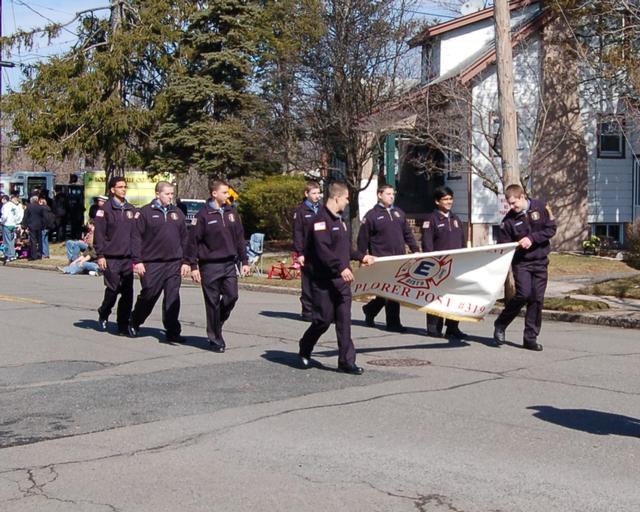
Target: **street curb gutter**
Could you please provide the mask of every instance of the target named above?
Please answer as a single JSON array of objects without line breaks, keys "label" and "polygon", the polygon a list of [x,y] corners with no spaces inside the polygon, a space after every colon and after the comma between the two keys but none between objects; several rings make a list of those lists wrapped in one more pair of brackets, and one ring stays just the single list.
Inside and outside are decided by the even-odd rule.
[{"label": "street curb gutter", "polygon": [[[543,310],[542,317],[545,320],[613,327],[629,329],[640,329],[640,318],[631,318],[622,315],[629,314],[623,310],[617,310],[621,316],[604,314],[563,312],[559,311]],[[292,295],[299,295],[299,289],[258,284],[254,284],[244,283],[239,279],[239,288],[243,290],[258,292]],[[32,264],[23,264],[19,266],[11,266],[11,268],[24,268],[53,271],[57,271],[57,267]],[[499,314],[503,309],[496,307],[490,313],[495,314]],[[524,316],[523,311],[519,316]]]}]

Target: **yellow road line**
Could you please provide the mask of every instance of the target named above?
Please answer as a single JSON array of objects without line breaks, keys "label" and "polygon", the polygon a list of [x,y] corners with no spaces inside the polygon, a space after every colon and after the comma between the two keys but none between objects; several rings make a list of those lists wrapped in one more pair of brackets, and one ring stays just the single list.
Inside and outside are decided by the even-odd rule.
[{"label": "yellow road line", "polygon": [[17,303],[45,304],[45,302],[40,300],[32,299],[21,297],[6,295],[0,294],[0,301],[12,302]]}]

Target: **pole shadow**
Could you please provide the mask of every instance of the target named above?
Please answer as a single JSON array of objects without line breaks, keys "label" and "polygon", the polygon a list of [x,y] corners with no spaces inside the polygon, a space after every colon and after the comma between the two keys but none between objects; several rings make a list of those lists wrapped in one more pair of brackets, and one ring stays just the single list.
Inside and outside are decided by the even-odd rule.
[{"label": "pole shadow", "polygon": [[537,412],[533,413],[536,418],[568,428],[598,435],[615,435],[633,437],[640,437],[640,419],[612,413],[586,409],[562,409],[551,406],[541,405],[537,405],[526,408]]}]

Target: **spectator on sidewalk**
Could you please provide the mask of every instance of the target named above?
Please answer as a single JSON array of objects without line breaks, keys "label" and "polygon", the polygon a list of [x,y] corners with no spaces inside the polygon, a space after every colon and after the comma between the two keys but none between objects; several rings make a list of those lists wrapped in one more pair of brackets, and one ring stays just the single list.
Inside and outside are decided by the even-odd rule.
[{"label": "spectator on sidewalk", "polygon": [[24,216],[21,225],[28,231],[29,237],[29,261],[42,259],[42,234],[45,224],[45,211],[43,206],[39,204],[39,199],[37,195],[30,197],[29,204],[24,212]]},{"label": "spectator on sidewalk", "polygon": [[80,256],[80,252],[87,250],[88,247],[93,246],[93,242],[95,227],[93,221],[89,220],[89,221],[85,228],[86,232],[81,240],[67,240],[65,243],[68,261],[71,262]]},{"label": "spectator on sidewalk", "polygon": [[3,196],[2,201],[2,208],[0,211],[0,224],[2,224],[2,230],[5,262],[13,261],[17,258],[15,249],[18,232],[24,213],[18,196],[14,194],[11,197]]},{"label": "spectator on sidewalk", "polygon": [[63,273],[72,275],[85,273],[92,275],[99,275],[100,269],[98,265],[95,261],[97,259],[95,251],[92,247],[90,247],[82,253],[79,257],[74,260],[66,267],[56,267]]}]

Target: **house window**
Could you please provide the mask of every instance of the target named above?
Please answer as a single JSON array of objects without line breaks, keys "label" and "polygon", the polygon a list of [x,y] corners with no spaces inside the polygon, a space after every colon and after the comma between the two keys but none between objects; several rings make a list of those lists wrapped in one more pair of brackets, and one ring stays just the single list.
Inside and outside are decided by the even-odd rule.
[{"label": "house window", "polygon": [[622,224],[593,224],[593,233],[601,239],[601,241],[607,245],[611,245],[611,248],[617,248],[621,246],[624,241],[622,237],[624,232]]},{"label": "house window", "polygon": [[598,158],[625,158],[625,140],[623,130],[623,120],[620,118],[609,118],[601,120],[598,124]]}]

